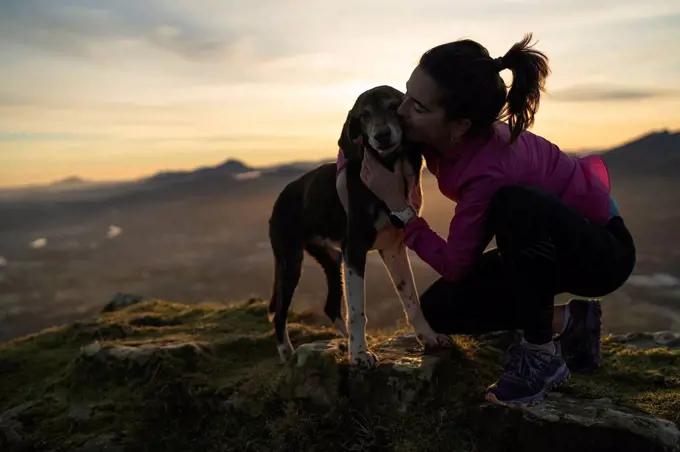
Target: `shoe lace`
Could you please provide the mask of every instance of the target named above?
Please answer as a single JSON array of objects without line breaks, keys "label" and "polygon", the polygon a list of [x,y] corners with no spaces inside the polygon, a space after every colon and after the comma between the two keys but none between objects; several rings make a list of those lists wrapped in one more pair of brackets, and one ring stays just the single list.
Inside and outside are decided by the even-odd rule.
[{"label": "shoe lace", "polygon": [[505,365],[505,379],[521,381],[534,380],[548,367],[548,363],[539,355],[546,353],[542,351],[530,349],[527,347],[517,344],[513,344],[509,349]]}]

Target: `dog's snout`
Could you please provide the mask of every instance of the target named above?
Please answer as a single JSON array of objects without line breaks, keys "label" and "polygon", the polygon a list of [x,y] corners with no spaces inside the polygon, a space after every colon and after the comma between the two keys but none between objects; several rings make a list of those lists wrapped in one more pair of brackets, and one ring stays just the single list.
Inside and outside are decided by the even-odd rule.
[{"label": "dog's snout", "polygon": [[385,127],[385,128],[379,130],[375,135],[375,139],[382,144],[386,143],[390,143],[389,142],[391,138],[391,131],[389,127]]}]

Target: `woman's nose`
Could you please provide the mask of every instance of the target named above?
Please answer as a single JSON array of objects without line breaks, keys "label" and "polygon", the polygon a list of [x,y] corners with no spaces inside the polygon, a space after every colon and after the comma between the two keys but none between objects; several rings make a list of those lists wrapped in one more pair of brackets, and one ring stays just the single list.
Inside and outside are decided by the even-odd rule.
[{"label": "woman's nose", "polygon": [[406,114],[406,109],[407,111],[406,104],[406,99],[404,99],[397,109],[397,114],[403,119],[405,118]]}]

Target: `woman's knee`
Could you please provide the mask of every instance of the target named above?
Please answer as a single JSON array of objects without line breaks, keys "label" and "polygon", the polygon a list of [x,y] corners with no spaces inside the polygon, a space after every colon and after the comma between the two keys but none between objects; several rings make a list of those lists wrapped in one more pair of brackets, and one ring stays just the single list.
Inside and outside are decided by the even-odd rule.
[{"label": "woman's knee", "polygon": [[434,331],[440,333],[444,333],[449,329],[446,325],[453,316],[453,312],[449,312],[453,307],[453,302],[448,295],[445,286],[447,282],[443,278],[436,281],[420,295],[420,302],[421,310],[425,319]]}]

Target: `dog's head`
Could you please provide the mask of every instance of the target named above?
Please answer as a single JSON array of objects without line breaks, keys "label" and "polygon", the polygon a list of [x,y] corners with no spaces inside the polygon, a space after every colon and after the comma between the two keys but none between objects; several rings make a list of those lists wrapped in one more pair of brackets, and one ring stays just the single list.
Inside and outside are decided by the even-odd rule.
[{"label": "dog's head", "polygon": [[402,128],[396,111],[403,100],[404,94],[391,86],[381,85],[368,90],[359,95],[353,107],[349,112],[338,141],[339,146],[344,152],[347,159],[362,153],[363,146],[371,146],[381,157],[386,157],[399,148],[402,140]]}]

